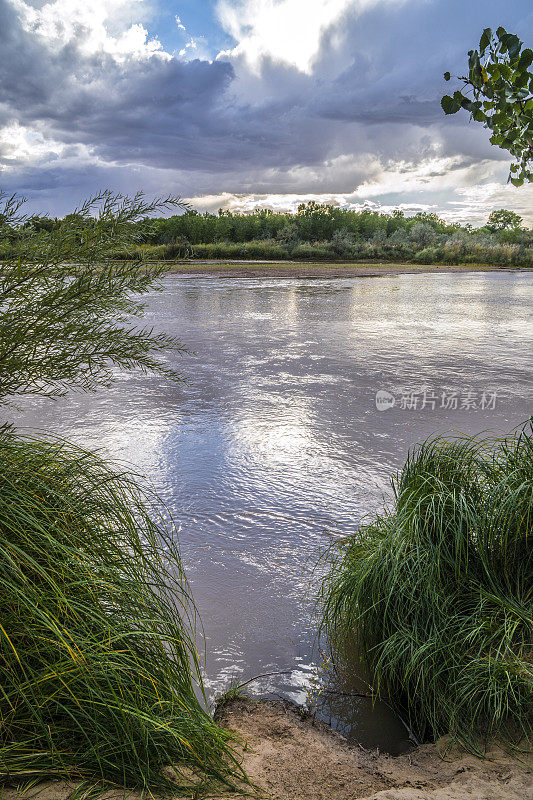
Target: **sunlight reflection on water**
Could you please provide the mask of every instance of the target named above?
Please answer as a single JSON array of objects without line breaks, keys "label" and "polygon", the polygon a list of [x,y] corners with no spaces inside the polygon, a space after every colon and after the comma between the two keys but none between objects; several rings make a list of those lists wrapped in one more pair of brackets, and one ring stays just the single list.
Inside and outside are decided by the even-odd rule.
[{"label": "sunlight reflection on water", "polygon": [[[337,537],[352,533],[366,516],[382,508],[391,472],[399,468],[410,446],[430,435],[454,430],[504,432],[526,420],[531,412],[533,275],[501,272],[323,280],[166,278],[164,292],[149,294],[146,324],[178,336],[194,353],[179,360],[179,368],[189,376],[188,385],[173,385],[161,378],[121,374],[116,386],[89,396],[73,394],[57,402],[25,400],[16,424],[51,431],[131,463],[154,482],[178,520],[184,561],[205,630],[207,685],[213,692],[223,689],[231,678],[291,669],[291,673],[258,681],[250,689],[281,694],[302,703],[320,660],[316,646],[312,588],[318,556]],[[406,737],[403,728],[388,709],[357,701],[340,707],[337,701],[322,713],[333,715],[342,731],[361,743],[395,751]],[[381,414],[375,407],[375,391],[421,391],[425,389],[498,393],[495,410],[402,409],[399,404]]]}]

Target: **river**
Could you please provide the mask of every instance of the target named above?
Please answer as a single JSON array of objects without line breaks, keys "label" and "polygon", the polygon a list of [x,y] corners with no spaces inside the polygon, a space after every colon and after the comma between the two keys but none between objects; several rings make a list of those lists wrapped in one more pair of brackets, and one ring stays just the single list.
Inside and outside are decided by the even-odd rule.
[{"label": "river", "polygon": [[[113,387],[88,395],[73,393],[58,401],[24,399],[15,418],[16,425],[50,431],[128,462],[154,482],[179,524],[182,555],[205,631],[206,683],[212,693],[222,690],[233,677],[245,680],[261,673],[284,672],[250,684],[251,691],[278,694],[303,703],[321,658],[316,639],[313,599],[317,560],[336,538],[352,533],[367,516],[382,508],[389,489],[389,475],[400,467],[410,447],[433,434],[458,430],[471,433],[487,430],[500,434],[525,421],[532,412],[533,320],[533,274],[498,272],[314,280],[294,279],[234,279],[165,277],[164,291],[147,296],[146,324],[178,336],[192,353],[172,357],[189,382],[175,385],[163,378],[121,373]],[[397,753],[404,746],[405,729],[388,708],[361,698],[321,703],[321,713],[353,740]],[[384,391],[383,411],[376,408],[376,392]]]}]

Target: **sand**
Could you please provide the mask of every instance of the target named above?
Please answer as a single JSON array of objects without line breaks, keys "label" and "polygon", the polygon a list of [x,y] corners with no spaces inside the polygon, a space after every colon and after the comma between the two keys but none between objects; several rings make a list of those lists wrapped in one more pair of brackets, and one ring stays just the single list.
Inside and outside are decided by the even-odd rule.
[{"label": "sand", "polygon": [[167,265],[167,273],[186,277],[249,278],[317,278],[373,277],[409,274],[455,273],[501,271],[509,272],[518,271],[532,271],[509,268],[501,269],[495,266],[474,264],[461,266],[437,265],[422,265],[369,262],[360,263],[302,262],[234,261],[214,260],[212,261],[197,261],[179,262]]},{"label": "sand", "polygon": [[[251,780],[259,789],[255,796],[269,800],[391,800],[533,800],[533,759],[524,757],[520,760],[498,749],[491,750],[484,761],[463,752],[446,748],[446,741],[442,740],[435,745],[423,745],[407,754],[395,757],[349,745],[346,740],[322,722],[314,720],[300,708],[286,701],[233,700],[218,713],[220,722],[242,736],[243,746],[239,748],[243,765]],[[1,800],[17,800],[36,796],[41,800],[66,800],[75,786],[58,781],[40,784],[24,794],[12,787],[1,790]],[[108,800],[117,800],[124,797],[124,793],[108,792],[103,796]],[[227,800],[244,800],[249,794],[225,794]],[[128,793],[129,800],[139,800],[139,793]]]},{"label": "sand", "polygon": [[241,735],[248,745],[243,754],[243,764],[251,780],[260,787],[269,800],[401,800],[531,800],[533,796],[533,760],[521,761],[495,748],[484,761],[463,752],[447,752],[444,739],[435,745],[424,745],[405,755],[394,757],[348,745],[346,740],[319,721],[314,721],[291,703],[280,701],[241,701],[237,700],[222,709],[221,722]]}]

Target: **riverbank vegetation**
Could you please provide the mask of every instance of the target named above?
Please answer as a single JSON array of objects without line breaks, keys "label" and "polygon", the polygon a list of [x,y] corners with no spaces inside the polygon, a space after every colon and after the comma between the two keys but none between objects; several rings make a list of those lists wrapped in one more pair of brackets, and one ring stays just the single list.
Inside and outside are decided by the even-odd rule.
[{"label": "riverbank vegetation", "polygon": [[178,551],[176,530],[165,519],[156,498],[141,490],[132,476],[114,472],[99,458],[65,442],[28,440],[4,429],[0,437],[0,572],[3,580],[0,595],[0,773],[5,781],[58,777],[91,784],[104,780],[107,784],[191,795],[214,784],[232,784],[232,773],[239,770],[229,754],[230,735],[217,726],[195,696],[194,686],[201,688],[201,676],[188,616],[192,609]]},{"label": "riverbank vegetation", "polygon": [[[0,427],[0,775],[3,782],[31,781],[53,777],[102,788],[111,786],[198,796],[209,787],[233,785],[242,774],[233,756],[232,737],[216,725],[201,705],[202,679],[194,641],[194,614],[180,560],[176,532],[159,500],[131,475],[106,465],[99,457],[56,439],[22,437],[10,424]],[[160,268],[139,269],[138,263],[114,263],[110,252],[135,240],[137,220],[177,203],[171,198],[153,203],[106,193],[91,200],[59,225],[39,230],[30,225],[17,198],[4,197],[0,213],[0,239],[12,241],[11,255],[4,254],[0,268],[0,400],[7,414],[8,404],[19,395],[60,396],[72,388],[90,391],[113,380],[116,368],[146,370],[176,381],[180,375],[165,363],[165,354],[184,350],[174,338],[138,326],[133,320],[144,310],[140,296],[156,286]]]},{"label": "riverbank vegetation", "polygon": [[[504,267],[533,267],[533,231],[523,227],[521,218],[513,212],[503,209],[493,212],[483,227],[475,229],[468,225],[450,224],[433,214],[421,213],[408,217],[398,210],[389,215],[368,209],[356,211],[313,202],[301,205],[296,213],[276,213],[265,209],[247,213],[235,213],[221,210],[218,214],[202,214],[190,209],[181,214],[164,218],[140,220],[135,227],[135,236],[126,247],[117,245],[112,254],[116,260],[171,261],[188,258],[205,259],[252,259],[315,261],[353,261],[378,260],[427,264],[489,264]],[[0,241],[0,256],[16,250],[18,237],[47,232],[77,223],[73,214],[62,220],[33,217],[28,219],[23,230]]]},{"label": "riverbank vegetation", "polygon": [[[370,260],[403,261],[426,264],[489,264],[503,267],[510,266],[533,267],[533,231],[522,228],[522,218],[510,211],[502,218],[495,212],[484,227],[473,230],[470,226],[450,225],[433,214],[421,213],[408,218],[401,212],[386,214],[368,210],[357,212],[328,205],[311,202],[301,205],[295,214],[281,214],[263,210],[248,214],[225,212],[201,215],[190,211],[182,215],[154,221],[152,229],[144,235],[145,240],[135,251],[138,258],[161,260],[185,258],[212,259],[263,259],[309,261],[359,261]],[[117,253],[120,258],[128,255]]]},{"label": "riverbank vegetation", "polygon": [[478,754],[492,737],[501,739],[509,745],[530,742],[533,668],[531,653],[533,622],[533,438],[530,424],[504,441],[464,437],[448,441],[435,438],[411,453],[402,471],[393,478],[394,503],[391,509],[368,524],[340,546],[324,584],[324,624],[335,652],[345,652],[355,645],[369,667],[375,692],[396,705],[420,739],[434,739],[445,733]]}]

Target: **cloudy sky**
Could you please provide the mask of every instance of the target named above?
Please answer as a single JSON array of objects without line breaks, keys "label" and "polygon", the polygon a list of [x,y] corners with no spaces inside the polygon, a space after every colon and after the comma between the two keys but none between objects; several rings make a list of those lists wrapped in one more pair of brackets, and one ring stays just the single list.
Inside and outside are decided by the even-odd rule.
[{"label": "cloudy sky", "polygon": [[503,25],[533,47],[533,0],[50,0],[0,0],[0,188],[25,194],[33,210],[63,215],[91,193],[106,187],[131,193],[140,187],[150,194],[178,193],[199,209],[272,207],[287,209],[311,198],[357,208],[365,204],[387,210],[401,206],[408,214],[420,209],[435,211],[448,219],[481,224],[491,210],[504,206],[518,211],[533,225],[533,188],[507,186],[508,154],[489,145],[487,132],[464,113],[445,118],[439,106],[440,97],[450,89],[441,77],[444,71],[464,73],[467,50],[476,45],[483,27]]}]

